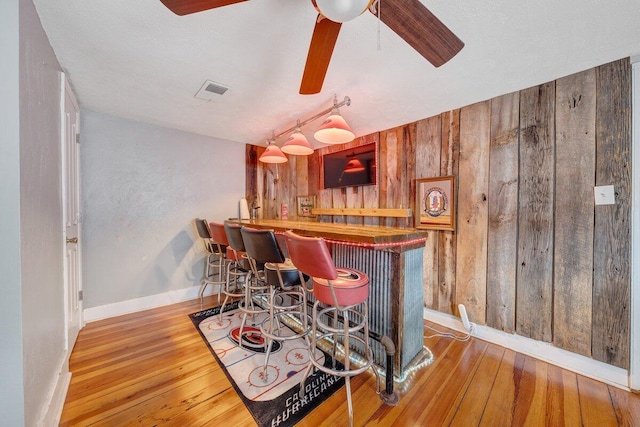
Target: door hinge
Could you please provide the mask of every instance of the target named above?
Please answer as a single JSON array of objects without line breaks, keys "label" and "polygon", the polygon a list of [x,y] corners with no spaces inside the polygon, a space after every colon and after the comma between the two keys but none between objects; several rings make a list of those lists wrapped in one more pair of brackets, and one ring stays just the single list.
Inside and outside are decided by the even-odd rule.
[{"label": "door hinge", "polygon": [[76,137],[75,139],[77,144],[81,143],[80,142],[80,134],[78,133],[77,132]]},{"label": "door hinge", "polygon": [[79,301],[83,301],[83,290],[79,290],[78,293],[78,299]]}]

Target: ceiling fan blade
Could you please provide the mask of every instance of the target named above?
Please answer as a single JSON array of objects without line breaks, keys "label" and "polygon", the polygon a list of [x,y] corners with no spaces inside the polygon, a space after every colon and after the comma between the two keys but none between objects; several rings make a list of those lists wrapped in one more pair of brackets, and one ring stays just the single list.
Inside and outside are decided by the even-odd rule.
[{"label": "ceiling fan blade", "polygon": [[299,94],[315,94],[321,91],[324,80],[340,29],[342,24],[335,22],[323,17],[322,15],[318,15],[311,42],[303,74],[300,90]]},{"label": "ceiling fan blade", "polygon": [[177,15],[181,16],[216,8],[236,3],[242,2],[247,0],[160,0],[165,6]]},{"label": "ceiling fan blade", "polygon": [[381,0],[380,19],[426,59],[436,67],[443,65],[456,55],[465,44],[418,0]]}]

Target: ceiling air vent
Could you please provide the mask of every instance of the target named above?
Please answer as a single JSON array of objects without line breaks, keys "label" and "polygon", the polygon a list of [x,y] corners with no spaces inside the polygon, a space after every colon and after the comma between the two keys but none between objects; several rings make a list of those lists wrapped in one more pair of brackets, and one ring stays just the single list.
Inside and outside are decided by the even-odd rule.
[{"label": "ceiling air vent", "polygon": [[209,101],[213,99],[215,95],[223,95],[229,88],[215,82],[207,80],[196,94],[195,97],[201,99]]}]

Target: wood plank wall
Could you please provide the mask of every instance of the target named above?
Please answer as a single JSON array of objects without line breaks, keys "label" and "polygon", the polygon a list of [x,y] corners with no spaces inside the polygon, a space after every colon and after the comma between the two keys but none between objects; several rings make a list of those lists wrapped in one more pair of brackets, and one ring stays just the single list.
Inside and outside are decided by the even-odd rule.
[{"label": "wood plank wall", "polygon": [[[413,226],[413,219],[324,216],[316,218],[296,218],[296,195],[316,194],[319,208],[415,208],[415,179],[455,174],[458,184],[457,231],[429,231],[424,252],[424,307],[457,315],[457,303],[464,303],[473,322],[534,339],[623,368],[628,368],[630,331],[631,68],[629,58],[398,127],[361,137],[349,144],[323,148],[308,157],[289,156],[290,162],[278,166],[277,181],[275,166],[256,161],[264,148],[247,145],[247,199],[261,206],[260,213],[263,218],[280,218],[280,204],[288,203],[290,219],[392,226]],[[370,143],[378,143],[378,186],[322,190],[319,179],[323,154]],[[594,206],[593,186],[615,185],[616,205]]]}]

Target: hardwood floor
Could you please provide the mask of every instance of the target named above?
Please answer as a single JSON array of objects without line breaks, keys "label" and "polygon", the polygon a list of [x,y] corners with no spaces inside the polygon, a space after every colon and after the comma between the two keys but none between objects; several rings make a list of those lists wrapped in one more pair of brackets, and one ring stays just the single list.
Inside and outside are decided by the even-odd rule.
[{"label": "hardwood floor", "polygon": [[[81,331],[70,360],[70,368],[73,374],[61,420],[61,426],[157,426],[255,426],[253,419],[193,326],[186,314],[200,310],[199,301],[191,301],[147,311],[91,323]],[[512,351],[476,339],[460,342],[447,338],[429,338],[424,342],[435,354],[435,362],[417,374],[410,389],[404,394],[396,407],[385,406],[376,394],[375,379],[366,373],[351,382],[356,425],[379,426],[538,426],[640,426],[640,396],[598,382]],[[341,426],[347,424],[346,401],[343,388],[328,399],[305,418],[298,426]],[[217,306],[215,296],[205,300],[206,306]]]}]

